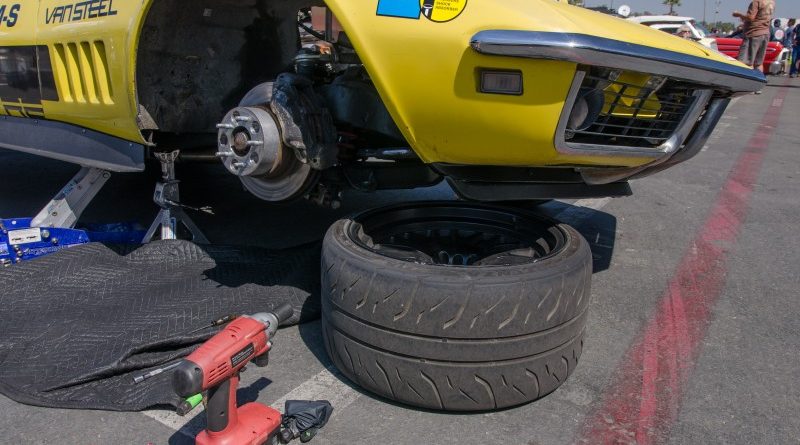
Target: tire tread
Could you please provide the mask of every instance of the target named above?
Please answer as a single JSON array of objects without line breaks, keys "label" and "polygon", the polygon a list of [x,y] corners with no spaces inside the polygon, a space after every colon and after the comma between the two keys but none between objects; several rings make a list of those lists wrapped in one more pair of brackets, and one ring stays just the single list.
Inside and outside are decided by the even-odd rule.
[{"label": "tire tread", "polygon": [[[571,228],[561,225],[569,240],[562,252],[550,259],[526,268],[453,268],[421,265],[383,257],[359,247],[347,237],[345,225],[353,220],[341,220],[330,228],[323,244],[322,270],[323,310],[322,327],[326,348],[334,363],[344,375],[362,387],[383,397],[411,405],[437,410],[468,411],[492,410],[523,404],[547,395],[563,383],[574,372],[582,351],[586,310],[590,297],[591,256],[586,241]],[[459,348],[446,359],[437,351],[448,346],[449,339],[467,345],[476,356],[462,357]],[[508,352],[489,355],[497,340],[505,341]],[[535,335],[561,328],[561,337]],[[427,341],[429,359],[419,348]],[[372,341],[378,334],[387,341]],[[397,342],[413,345],[404,349]]]}]

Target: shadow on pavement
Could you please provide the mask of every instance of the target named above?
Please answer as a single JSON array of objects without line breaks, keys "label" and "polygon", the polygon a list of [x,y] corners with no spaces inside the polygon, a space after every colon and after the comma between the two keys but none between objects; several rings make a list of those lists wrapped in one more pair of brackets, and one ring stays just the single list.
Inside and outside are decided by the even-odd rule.
[{"label": "shadow on pavement", "polygon": [[[324,209],[304,201],[281,204],[265,203],[243,191],[239,181],[216,164],[185,165],[180,163],[177,167],[183,202],[194,206],[210,205],[217,211],[215,216],[194,213],[190,214],[213,242],[237,245],[261,246],[274,249],[316,242],[317,256],[319,250],[318,243],[331,223],[343,215],[362,209],[412,200],[454,199],[453,192],[445,185],[424,189],[366,194],[351,191],[340,210]],[[101,222],[137,219],[145,225],[158,212],[150,197],[159,171],[149,164],[145,174],[114,175],[85,214],[87,220]],[[543,203],[524,203],[524,207],[547,215],[575,227],[588,241],[592,251],[594,273],[609,269],[614,249],[617,220],[612,214],[555,201]],[[43,189],[42,184],[23,181],[23,173],[9,183],[17,200],[5,200],[0,207],[0,213],[12,213],[17,217],[19,212],[35,213],[74,173],[75,167],[63,163],[0,150],[0,157],[7,161],[13,160],[21,167],[34,167],[48,179],[47,188]],[[356,386],[336,370],[324,347],[320,321],[299,324],[299,336],[321,365],[354,391],[391,404],[423,412],[428,410],[411,408],[383,399]],[[264,283],[265,277],[258,277],[258,266],[250,272],[236,277],[211,269],[206,271],[207,277],[228,288]],[[170,444],[193,443],[191,437],[205,425],[204,414],[196,417],[169,439]],[[253,399],[270,383],[265,377],[248,387],[240,388],[238,394],[242,403]],[[311,306],[302,311],[310,313],[317,311],[319,303],[317,299]],[[215,261],[220,261],[226,254],[217,252]],[[314,293],[311,289],[299,286],[307,292]],[[454,415],[431,411],[438,415]],[[315,271],[318,283],[318,265]],[[283,283],[295,286],[299,283]]]},{"label": "shadow on pavement", "polygon": [[[204,276],[221,287],[236,288],[254,285],[273,289],[282,296],[282,300],[273,302],[276,305],[287,303],[291,304],[296,315],[287,322],[291,324],[313,320],[319,317],[320,308],[319,303],[319,271],[321,242],[314,242],[284,249],[266,249],[261,247],[208,245],[199,247],[216,263],[215,267],[204,271]],[[265,306],[264,312],[274,307]]]},{"label": "shadow on pavement", "polygon": [[541,211],[551,217],[576,229],[589,243],[593,258],[593,274],[609,269],[613,255],[616,238],[617,220],[615,216],[600,210],[596,210],[586,207],[575,206],[561,202],[554,201],[544,206],[540,206]]}]

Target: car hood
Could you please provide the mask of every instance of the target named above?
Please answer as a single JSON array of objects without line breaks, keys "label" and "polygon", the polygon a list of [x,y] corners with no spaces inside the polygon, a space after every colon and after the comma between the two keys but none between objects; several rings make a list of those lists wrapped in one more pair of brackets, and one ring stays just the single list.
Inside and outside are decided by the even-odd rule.
[{"label": "car hood", "polygon": [[[729,62],[725,57],[720,57],[708,48],[694,41],[680,38],[638,23],[609,15],[555,1],[543,0],[535,0],[527,3],[536,3],[535,13],[524,13],[529,20],[540,22],[536,27],[527,30],[584,34],[677,52]],[[509,13],[516,9],[510,5],[517,2],[508,2],[510,9]],[[541,13],[545,9],[548,13]],[[547,20],[540,19],[547,16]]]}]

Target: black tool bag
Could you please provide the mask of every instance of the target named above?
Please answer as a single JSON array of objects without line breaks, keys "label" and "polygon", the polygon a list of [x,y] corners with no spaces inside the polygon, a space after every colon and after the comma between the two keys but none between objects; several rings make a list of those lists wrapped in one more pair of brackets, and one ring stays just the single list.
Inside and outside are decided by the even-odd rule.
[{"label": "black tool bag", "polygon": [[334,409],[328,400],[316,401],[288,400],[285,403],[284,415],[282,417],[282,428],[281,437],[283,442],[286,443],[295,438],[300,438],[300,441],[304,443],[312,439],[316,434],[328,421]]}]

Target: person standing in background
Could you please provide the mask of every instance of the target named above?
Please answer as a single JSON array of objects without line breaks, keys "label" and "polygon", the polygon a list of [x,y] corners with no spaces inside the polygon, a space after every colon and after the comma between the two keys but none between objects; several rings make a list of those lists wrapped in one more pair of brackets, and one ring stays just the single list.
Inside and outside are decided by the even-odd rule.
[{"label": "person standing in background", "polygon": [[782,42],[781,42],[784,47],[789,48],[793,45],[794,37],[794,33],[796,22],[796,18],[792,18],[788,20],[787,25],[784,31],[784,38]]},{"label": "person standing in background", "polygon": [[783,40],[785,36],[784,30],[781,26],[781,19],[775,19],[772,24],[770,28],[770,41],[774,41],[779,42]]},{"label": "person standing in background", "polygon": [[791,32],[792,46],[791,64],[790,73],[790,77],[793,78],[797,77],[800,67],[798,66],[800,63],[800,23],[793,28]]},{"label": "person standing in background", "polygon": [[743,21],[744,29],[744,38],[740,50],[738,60],[758,70],[763,64],[766,51],[770,37],[770,27],[775,8],[775,0],[753,0],[750,4],[746,13],[742,13],[738,11],[733,11],[733,16],[739,18]]},{"label": "person standing in background", "polygon": [[727,34],[727,38],[740,38],[744,39],[744,28],[741,24],[737,26],[735,30],[728,35]]},{"label": "person standing in background", "polygon": [[796,18],[790,18],[787,22],[786,26],[784,30],[784,37],[781,43],[783,47],[787,49],[789,54],[787,60],[788,65],[789,63],[789,72],[785,73],[786,75],[790,75],[791,71],[791,67],[794,61],[793,56],[793,49],[794,33],[796,22]]}]

